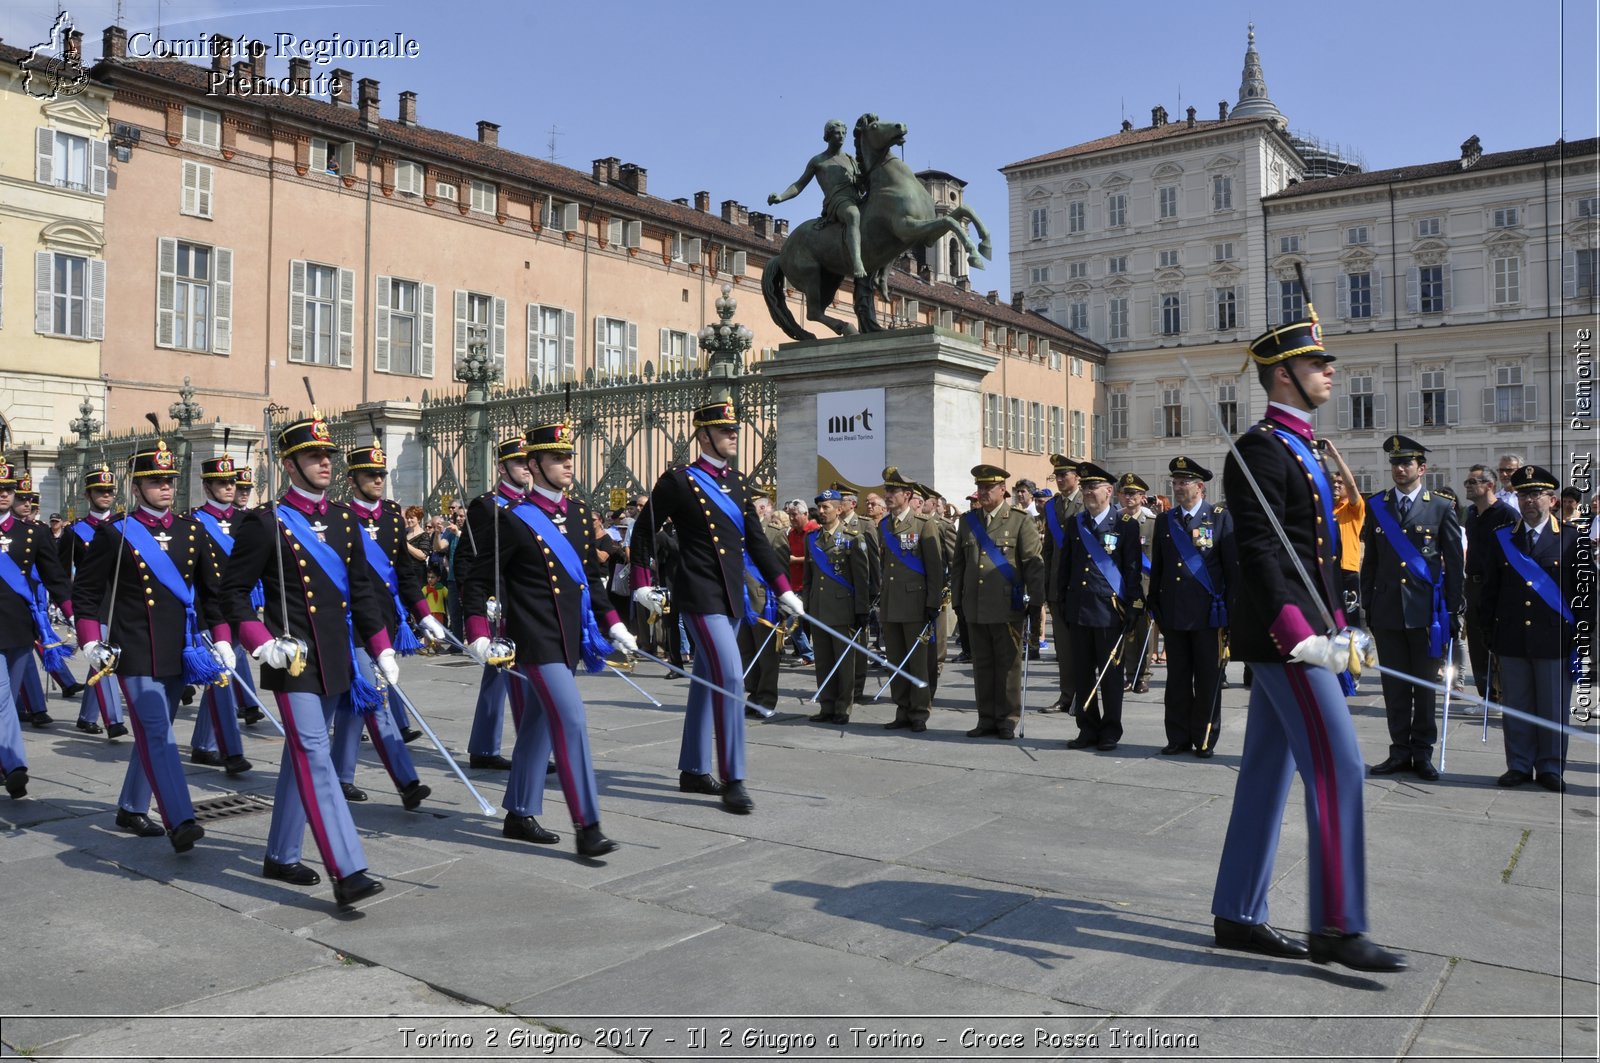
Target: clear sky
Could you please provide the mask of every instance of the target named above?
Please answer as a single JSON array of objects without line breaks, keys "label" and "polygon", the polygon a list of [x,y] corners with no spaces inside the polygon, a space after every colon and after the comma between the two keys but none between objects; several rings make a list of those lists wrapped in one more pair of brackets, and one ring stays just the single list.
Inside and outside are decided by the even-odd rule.
[{"label": "clear sky", "polygon": [[[1116,132],[1124,115],[1140,127],[1159,103],[1177,120],[1191,104],[1203,119],[1237,98],[1248,24],[1254,18],[1269,94],[1296,130],[1359,153],[1369,170],[1449,159],[1476,133],[1486,153],[1596,136],[1596,4],[1591,0],[1526,0],[1522,3],[1345,0],[1337,4],[1266,5],[1235,2],[1086,3],[1081,0],[867,0],[794,3],[614,0],[606,2],[392,0],[378,5],[174,0],[80,0],[66,4],[96,59],[101,30],[121,16],[125,27],[190,40],[202,35],[388,38],[401,33],[417,42],[418,58],[338,60],[329,63],[381,81],[381,113],[394,118],[400,91],[417,91],[421,123],[472,137],[478,119],[499,122],[501,146],[548,158],[553,127],[556,161],[587,172],[593,159],[613,155],[648,169],[650,193],[669,199],[708,189],[714,207],[727,198],[761,210],[820,147],[823,122],[871,111],[909,125],[905,158],[915,168],[944,169],[968,181],[968,201],[995,233],[996,265],[974,278],[977,289],[1007,288],[1008,217],[1003,164]],[[60,5],[55,0],[6,0],[0,7],[0,39],[27,48],[46,33]],[[812,188],[773,212],[796,222],[819,211],[820,196]],[[288,56],[268,55],[269,74],[283,75]]]}]

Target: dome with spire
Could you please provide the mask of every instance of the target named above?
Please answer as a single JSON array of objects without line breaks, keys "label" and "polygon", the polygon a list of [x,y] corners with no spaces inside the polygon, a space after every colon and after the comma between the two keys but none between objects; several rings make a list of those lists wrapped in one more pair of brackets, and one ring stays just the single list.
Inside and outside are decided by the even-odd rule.
[{"label": "dome with spire", "polygon": [[1238,99],[1231,116],[1235,118],[1256,117],[1274,118],[1287,126],[1287,120],[1270,98],[1265,81],[1260,58],[1255,46],[1254,22],[1249,24],[1248,41]]}]

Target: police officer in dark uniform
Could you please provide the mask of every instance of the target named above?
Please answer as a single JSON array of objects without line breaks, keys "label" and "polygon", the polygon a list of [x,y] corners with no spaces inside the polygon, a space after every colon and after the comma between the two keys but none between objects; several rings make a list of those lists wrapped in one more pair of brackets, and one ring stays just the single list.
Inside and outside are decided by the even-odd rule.
[{"label": "police officer in dark uniform", "polygon": [[[943,603],[945,566],[939,526],[931,518],[914,513],[911,504],[918,485],[902,476],[894,465],[882,470],[888,511],[876,531],[881,540],[882,574],[880,617],[887,658],[896,663],[905,660],[906,671],[928,681],[929,653],[911,651],[932,638]],[[925,731],[931,703],[931,692],[897,675],[889,681],[897,712],[885,729],[908,729],[917,733]]]},{"label": "police officer in dark uniform", "polygon": [[[111,519],[116,492],[115,473],[103,462],[87,468],[84,473],[84,491],[90,510],[66,529],[57,542],[60,559],[69,576],[74,576],[99,528]],[[105,733],[109,742],[129,734],[118,689],[115,683],[103,682],[85,686],[76,728],[91,734]],[[97,715],[104,721],[104,729],[95,719]]]},{"label": "police officer in dark uniform", "polygon": [[1212,472],[1184,455],[1169,461],[1175,499],[1173,508],[1158,517],[1152,545],[1148,608],[1166,640],[1168,664],[1164,701],[1167,744],[1160,753],[1173,756],[1192,748],[1201,759],[1212,756],[1221,729],[1220,710],[1221,673],[1226,661],[1227,602],[1232,595],[1228,574],[1237,570],[1231,515],[1204,498],[1205,484],[1213,478]]},{"label": "police officer in dark uniform", "polygon": [[1082,494],[1078,479],[1078,461],[1061,454],[1050,454],[1050,458],[1056,490],[1046,503],[1043,515],[1042,553],[1046,572],[1046,591],[1051,621],[1051,642],[1056,657],[1059,689],[1059,697],[1053,702],[1038,711],[1045,713],[1071,711],[1075,703],[1074,674],[1071,664],[1071,641],[1070,626],[1063,613],[1063,587],[1059,571],[1066,552],[1066,537],[1072,521],[1083,509]]},{"label": "police officer in dark uniform", "polygon": [[[1384,443],[1395,488],[1370,496],[1363,538],[1361,597],[1364,612],[1370,619],[1380,661],[1389,668],[1434,681],[1441,680],[1446,645],[1458,632],[1464,561],[1461,532],[1454,504],[1422,487],[1427,448],[1407,437],[1394,435]],[[1385,674],[1382,685],[1391,741],[1388,758],[1371,768],[1372,775],[1388,775],[1409,769],[1426,782],[1440,777],[1430,759],[1437,736],[1435,691]]]}]

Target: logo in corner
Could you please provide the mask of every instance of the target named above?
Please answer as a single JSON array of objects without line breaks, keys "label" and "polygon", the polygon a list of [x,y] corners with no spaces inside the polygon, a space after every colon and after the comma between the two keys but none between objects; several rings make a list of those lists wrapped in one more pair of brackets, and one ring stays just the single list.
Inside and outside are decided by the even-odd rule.
[{"label": "logo in corner", "polygon": [[52,26],[48,39],[33,46],[28,55],[19,65],[25,72],[23,87],[27,95],[39,99],[51,100],[80,94],[86,88],[89,78],[81,60],[80,44],[70,12],[63,10],[57,16]]}]

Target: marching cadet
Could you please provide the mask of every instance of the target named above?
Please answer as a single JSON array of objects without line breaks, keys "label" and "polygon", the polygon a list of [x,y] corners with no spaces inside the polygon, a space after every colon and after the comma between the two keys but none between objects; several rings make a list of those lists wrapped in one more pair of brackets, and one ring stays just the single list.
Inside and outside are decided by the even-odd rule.
[{"label": "marching cadet", "polygon": [[[1141,585],[1147,596],[1149,588],[1152,541],[1156,518],[1147,507],[1148,485],[1142,478],[1131,472],[1121,476],[1119,493],[1123,512],[1138,522],[1142,572]],[[1155,654],[1153,644],[1156,637],[1148,611],[1142,611],[1129,637],[1129,642],[1125,650],[1125,659],[1134,660],[1133,670],[1126,676],[1125,689],[1141,694],[1149,692],[1149,675]]]},{"label": "marching cadet", "polygon": [[972,468],[977,503],[960,521],[950,571],[953,605],[964,614],[972,658],[978,724],[966,734],[972,738],[992,735],[1003,740],[1014,740],[1022,709],[1021,678],[1023,655],[1023,625],[1030,599],[1042,595],[1043,565],[1036,522],[1019,509],[1006,504],[1008,471],[986,463]]},{"label": "marching cadet", "polygon": [[[771,711],[777,705],[782,635],[778,629],[777,596],[762,578],[759,569],[746,567],[747,608],[738,635],[741,658],[745,667],[748,700]],[[788,556],[787,530],[789,522],[785,519],[774,525],[772,500],[765,495],[757,495],[752,502],[760,521],[762,533],[780,557]],[[746,716],[760,718],[760,714],[753,709],[746,708]]]},{"label": "marching cadet", "polygon": [[[0,767],[8,794],[15,799],[25,795],[29,778],[20,722],[21,710],[19,695],[25,676],[30,673],[38,683],[32,656],[36,642],[59,642],[46,612],[42,611],[28,573],[38,570],[40,583],[70,620],[73,612],[68,579],[47,528],[19,521],[11,511],[18,479],[15,468],[0,455],[0,648],[7,674],[0,683]],[[0,447],[5,439],[0,425]]]},{"label": "marching cadet", "polygon": [[[367,862],[329,751],[329,726],[342,698],[355,698],[358,711],[382,711],[382,698],[355,665],[356,640],[361,640],[387,685],[398,681],[398,668],[360,539],[365,537],[350,509],[325,497],[333,475],[332,452],[337,449],[319,412],[284,427],[278,435],[278,456],[289,485],[278,503],[241,514],[222,588],[223,612],[261,667],[261,688],[275,696],[286,737],[263,864],[263,877],[298,886],[317,885],[321,875],[300,861],[306,825],[333,880],[333,898],[341,908],[382,891],[383,884],[367,874]],[[262,581],[267,603],[259,620],[251,603],[251,589]]]},{"label": "marching cadet", "polygon": [[1041,713],[1072,712],[1075,703],[1074,674],[1072,667],[1070,626],[1065,617],[1063,593],[1065,585],[1060,578],[1060,566],[1066,555],[1066,538],[1073,521],[1083,508],[1077,461],[1061,454],[1050,454],[1050,458],[1056,491],[1043,508],[1044,529],[1042,554],[1046,572],[1046,594],[1051,622],[1051,641],[1056,657],[1059,694],[1054,702],[1040,709]]},{"label": "marching cadet", "polygon": [[[520,434],[500,440],[497,450],[499,479],[494,489],[473,499],[467,506],[466,534],[456,546],[457,586],[462,588],[474,562],[481,557],[490,568],[492,604],[486,604],[486,617],[494,634],[503,630],[500,612],[503,585],[493,570],[498,522],[494,518],[502,511],[526,500],[531,482],[525,436]],[[509,697],[515,734],[520,732],[526,697],[525,684],[513,682],[501,667],[486,667],[482,673],[468,746],[470,768],[510,771],[513,762],[500,754],[505,706]],[[487,538],[479,542],[473,529],[481,527],[489,529]]]},{"label": "marching cadet", "polygon": [[1205,499],[1205,486],[1214,473],[1183,455],[1169,461],[1175,506],[1156,519],[1148,593],[1149,612],[1167,640],[1168,668],[1164,697],[1166,745],[1160,752],[1170,757],[1192,748],[1200,759],[1212,757],[1221,729],[1220,708],[1221,674],[1226,662],[1226,630],[1228,625],[1229,573],[1237,571],[1231,514]]},{"label": "marching cadet", "polygon": [[1081,461],[1076,468],[1083,506],[1067,530],[1065,553],[1058,572],[1062,610],[1071,641],[1078,734],[1065,744],[1072,749],[1094,747],[1101,751],[1115,750],[1122,736],[1123,664],[1139,650],[1133,635],[1145,610],[1138,520],[1112,506],[1113,475],[1090,461]]},{"label": "marching cadet", "polygon": [[[1464,556],[1461,531],[1454,504],[1422,487],[1427,448],[1407,437],[1392,435],[1384,444],[1395,489],[1372,495],[1367,502],[1368,519],[1363,530],[1361,597],[1364,614],[1370,619],[1379,659],[1389,668],[1426,679],[1441,680],[1447,644],[1456,636],[1462,595]],[[1381,681],[1390,736],[1389,756],[1370,771],[1381,777],[1409,769],[1426,782],[1440,777],[1430,759],[1437,736],[1435,716],[1437,696],[1434,690],[1384,675]]]},{"label": "marching cadet", "polygon": [[[577,854],[593,860],[619,847],[601,832],[597,788],[587,731],[586,712],[574,675],[580,659],[590,672],[600,671],[613,647],[627,653],[637,652],[637,643],[610,605],[590,512],[582,500],[567,493],[573,481],[573,431],[564,422],[534,426],[525,437],[530,486],[527,501],[503,507],[480,506],[474,536],[480,549],[462,588],[470,652],[487,666],[491,643],[487,604],[495,589],[495,571],[501,572],[505,631],[515,645],[515,683],[533,688],[517,735],[505,798],[504,836],[540,844],[555,844],[560,836],[540,826],[547,761],[553,749],[561,786],[575,830]],[[497,561],[482,551],[497,548]]]},{"label": "marching cadet", "polygon": [[[69,700],[85,692],[86,685],[76,680],[65,661],[71,652],[70,646],[64,649],[52,626],[49,638],[43,636],[35,644],[35,652],[40,664]],[[15,519],[50,534],[48,526],[39,519],[40,495],[34,488],[31,472],[27,468],[28,450],[21,451],[24,467],[19,475],[12,511]],[[37,728],[48,727],[54,720],[48,715],[46,692],[37,672],[29,669],[24,675],[21,696],[22,716]],[[48,615],[47,595],[42,586],[39,574],[35,568],[28,573],[39,607]]]},{"label": "marching cadet", "polygon": [[[72,585],[78,606],[76,633],[89,665],[101,673],[100,682],[117,681],[132,724],[135,743],[114,819],[118,829],[141,836],[167,836],[176,853],[189,852],[205,832],[196,821],[172,726],[185,684],[209,684],[220,675],[222,661],[234,662],[228,629],[220,610],[218,566],[212,546],[199,523],[171,511],[179,467],[174,454],[159,437],[153,447],[134,454],[129,467],[138,506],[134,511],[99,528]],[[152,791],[165,829],[147,818]],[[201,637],[209,629],[215,644],[207,648]]]},{"label": "marching cadet", "polygon": [[[859,530],[852,531],[845,523],[841,509],[841,491],[829,488],[814,498],[820,517],[820,527],[806,536],[805,601],[807,613],[841,631],[850,631],[858,640],[866,637],[870,577],[868,549]],[[862,670],[855,651],[836,637],[823,632],[814,636],[819,711],[809,718],[814,722],[847,724],[853,704],[856,672]]]},{"label": "marching cadet", "polygon": [[883,587],[879,613],[888,660],[900,663],[915,677],[930,681],[930,689],[919,688],[897,674],[890,679],[890,690],[897,712],[884,729],[908,729],[914,733],[925,732],[931,704],[930,654],[912,650],[933,642],[944,598],[944,560],[940,528],[933,519],[914,513],[912,505],[919,486],[903,477],[893,465],[882,470],[889,512],[879,524],[883,562]]},{"label": "marching cadet", "polygon": [[[235,466],[235,487],[234,508],[237,513],[242,513],[250,509],[250,498],[254,488],[254,476],[250,461],[250,452],[254,441],[247,441],[244,460]],[[264,710],[240,697],[238,703],[238,716],[241,722],[247,726],[253,725],[266,718]],[[242,682],[254,697],[258,693],[253,675],[247,667],[236,668],[237,676],[236,682]],[[252,591],[251,600],[252,606],[258,610],[264,607],[264,590],[259,582]],[[236,652],[243,652],[242,647],[236,645]]]},{"label": "marching cadet", "polygon": [[[386,456],[376,439],[372,445],[351,450],[346,456],[346,467],[352,490],[347,505],[362,529],[361,543],[389,640],[399,656],[414,654],[419,646],[407,623],[407,610],[416,617],[425,636],[443,642],[447,632],[430,612],[414,567],[405,553],[405,528],[399,505],[383,496],[387,479]],[[364,801],[368,795],[353,783],[360,735],[364,721],[379,758],[394,783],[407,811],[415,810],[431,793],[431,788],[421,783],[406,744],[423,733],[409,726],[398,697],[390,697],[389,710],[360,716],[344,706],[337,710],[331,738],[331,755],[347,800]],[[358,646],[357,663],[370,678],[371,662]]]},{"label": "marching cadet", "polygon": [[[110,520],[116,492],[115,474],[104,462],[84,470],[84,491],[90,510],[74,523],[58,538],[58,554],[69,578],[73,578],[99,528]],[[102,682],[85,686],[77,722],[77,729],[92,734],[106,734],[108,742],[129,734],[115,683]],[[95,720],[97,714],[104,722],[104,728]]]},{"label": "marching cadet", "polygon": [[[244,756],[237,708],[242,699],[231,684],[225,687],[209,684],[203,693],[191,740],[191,762],[222,767],[228,775],[236,775],[250,770],[253,765]],[[233,550],[232,528],[237,516],[234,504],[236,496],[235,465],[226,450],[228,429],[224,429],[223,454],[201,462],[201,484],[207,500],[188,515],[204,528],[210,540],[214,564],[219,581],[222,567]],[[248,663],[241,648],[234,648],[234,659],[226,662],[238,676],[249,674]]]},{"label": "marching cadet", "polygon": [[[1576,674],[1577,629],[1570,599],[1576,587],[1592,582],[1593,555],[1576,526],[1561,521],[1555,513],[1557,481],[1548,470],[1535,465],[1522,465],[1510,477],[1521,515],[1515,526],[1501,525],[1488,533],[1489,556],[1483,563],[1484,580],[1480,606],[1496,658],[1503,703],[1558,725],[1565,724]],[[1533,780],[1548,791],[1564,792],[1563,773],[1570,739],[1563,732],[1534,725],[1507,715],[1502,722],[1507,771],[1496,780],[1499,786],[1512,788]],[[1591,571],[1587,579],[1580,575],[1580,564]]]},{"label": "marching cadet", "polygon": [[[778,595],[778,607],[789,615],[804,615],[804,605],[789,586],[785,563],[762,534],[751,501],[753,492],[731,462],[738,454],[738,422],[731,399],[723,398],[693,412],[692,422],[700,454],[690,465],[667,470],[658,480],[635,527],[632,543],[632,582],[634,603],[654,616],[660,613],[666,597],[654,589],[651,565],[656,555],[655,537],[662,524],[670,519],[676,529],[681,559],[671,605],[683,618],[694,645],[694,675],[738,695],[743,692],[736,631],[743,607],[744,570],[753,564]],[[728,810],[745,815],[755,806],[745,787],[744,706],[695,682],[689,696],[679,763],[682,792],[717,795]],[[712,776],[713,731],[718,779]]]},{"label": "marching cadet", "polygon": [[[1352,638],[1344,629],[1332,489],[1317,453],[1312,416],[1332,395],[1334,367],[1324,348],[1315,312],[1307,303],[1310,319],[1274,328],[1253,341],[1248,351],[1269,402],[1265,418],[1241,436],[1224,469],[1224,489],[1233,518],[1241,578],[1231,609],[1230,639],[1234,655],[1252,664],[1254,673],[1235,796],[1212,903],[1216,946],[1286,958],[1307,957],[1307,944],[1284,936],[1268,924],[1268,898],[1284,809],[1295,770],[1302,778],[1308,829],[1310,959],[1370,972],[1405,969],[1406,959],[1368,940],[1363,813],[1363,765],[1351,717],[1337,675],[1352,663]],[[1324,616],[1331,616],[1335,630],[1323,631]]]}]

